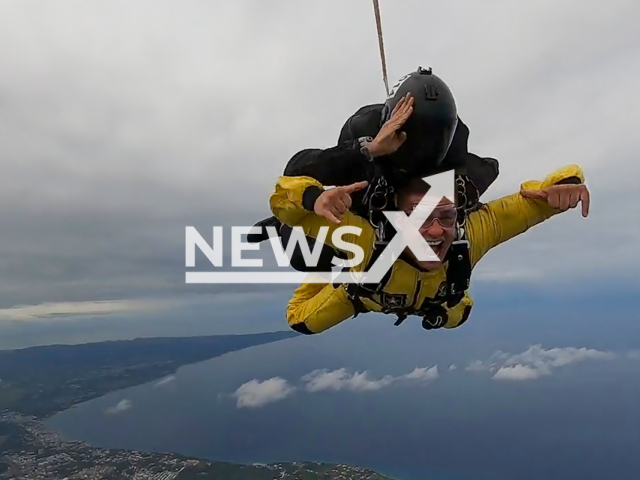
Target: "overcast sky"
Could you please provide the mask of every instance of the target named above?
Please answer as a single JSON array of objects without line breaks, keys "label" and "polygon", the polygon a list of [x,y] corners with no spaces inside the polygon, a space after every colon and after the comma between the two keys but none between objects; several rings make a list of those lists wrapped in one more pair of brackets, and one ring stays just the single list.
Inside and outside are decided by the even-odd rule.
[{"label": "overcast sky", "polygon": [[[0,308],[46,303],[182,296],[187,293],[217,291],[217,286],[184,286],[184,226],[195,225],[204,233],[214,225],[249,225],[269,214],[268,197],[287,160],[300,148],[333,146],[344,120],[362,105],[383,101],[384,95],[372,4],[369,0],[306,2],[288,0],[180,1],[56,1],[4,0],[0,5],[0,286]],[[487,200],[516,191],[521,181],[541,178],[556,168],[574,162],[584,167],[593,200],[590,219],[582,219],[578,211],[571,211],[490,254],[479,266],[476,281],[571,284],[606,280],[628,282],[640,267],[636,185],[639,175],[640,81],[640,6],[636,0],[589,1],[576,8],[576,0],[498,1],[455,0],[446,2],[382,0],[381,9],[390,82],[421,65],[430,66],[452,87],[462,119],[471,128],[470,151],[500,160],[501,176],[487,193]],[[115,310],[127,309],[127,303],[118,303]]]}]

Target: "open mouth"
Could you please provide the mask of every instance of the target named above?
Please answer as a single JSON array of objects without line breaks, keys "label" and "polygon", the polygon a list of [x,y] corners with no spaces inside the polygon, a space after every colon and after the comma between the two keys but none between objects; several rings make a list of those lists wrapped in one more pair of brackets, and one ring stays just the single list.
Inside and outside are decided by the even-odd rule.
[{"label": "open mouth", "polygon": [[439,257],[441,257],[441,253],[442,249],[444,243],[443,240],[427,240],[427,243],[434,252]]}]

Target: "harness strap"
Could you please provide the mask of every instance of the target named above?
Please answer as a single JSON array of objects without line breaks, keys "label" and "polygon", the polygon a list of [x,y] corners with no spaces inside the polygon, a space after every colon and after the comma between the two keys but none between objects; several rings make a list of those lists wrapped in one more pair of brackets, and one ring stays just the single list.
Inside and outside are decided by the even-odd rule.
[{"label": "harness strap", "polygon": [[447,254],[448,265],[446,278],[447,284],[447,305],[450,309],[461,301],[470,285],[471,270],[471,264],[469,247],[469,243],[466,237],[466,219],[469,206],[469,201],[467,187],[468,178],[459,175],[455,182],[458,189],[459,205],[457,211],[457,226],[456,237]]},{"label": "harness strap", "polygon": [[[466,235],[465,224],[469,201],[467,197],[465,177],[460,176],[456,180],[460,202],[459,202],[456,237],[447,253],[446,294],[441,300],[427,299],[418,309],[402,307],[383,307],[382,313],[397,315],[394,325],[398,326],[410,315],[423,316],[422,327],[428,330],[445,326],[448,320],[447,312],[442,304],[446,302],[448,308],[452,308],[462,300],[470,284],[471,268],[469,245]],[[382,166],[372,158],[374,166],[373,178],[362,202],[368,205],[370,223],[374,226],[376,233],[376,240],[371,258],[366,267],[367,271],[374,264],[392,237],[393,233],[382,210],[388,206],[393,189],[387,183],[382,171]],[[392,272],[392,268],[378,284],[347,284],[346,289],[348,297],[354,306],[355,316],[369,311],[362,302],[362,298],[373,299],[373,295],[380,293],[389,281]],[[361,144],[368,139],[362,137]]]},{"label": "harness strap", "polygon": [[357,284],[349,283],[345,287],[348,299],[350,300],[354,308],[354,318],[358,316],[361,313],[367,313],[368,309],[364,305],[359,294]]}]

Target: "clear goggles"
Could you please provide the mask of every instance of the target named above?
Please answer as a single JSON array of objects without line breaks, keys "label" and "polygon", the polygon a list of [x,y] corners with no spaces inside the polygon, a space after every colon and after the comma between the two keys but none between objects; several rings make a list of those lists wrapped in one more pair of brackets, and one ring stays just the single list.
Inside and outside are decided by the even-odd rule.
[{"label": "clear goggles", "polygon": [[434,207],[433,204],[424,206],[416,205],[409,209],[403,212],[408,216],[419,210],[428,210],[430,211],[429,215],[419,228],[424,229],[430,227],[436,220],[442,228],[451,228],[455,227],[457,218],[457,210],[454,204],[449,204],[443,205],[439,204]]}]

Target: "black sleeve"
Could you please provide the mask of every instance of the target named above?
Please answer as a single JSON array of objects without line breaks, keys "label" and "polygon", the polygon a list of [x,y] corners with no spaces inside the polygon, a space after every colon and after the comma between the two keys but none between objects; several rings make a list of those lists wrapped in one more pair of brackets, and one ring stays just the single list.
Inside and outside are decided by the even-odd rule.
[{"label": "black sleeve", "polygon": [[285,167],[283,176],[308,176],[327,186],[342,186],[369,179],[373,165],[361,151],[358,142],[346,142],[337,146],[326,149],[304,149],[293,156]]}]

